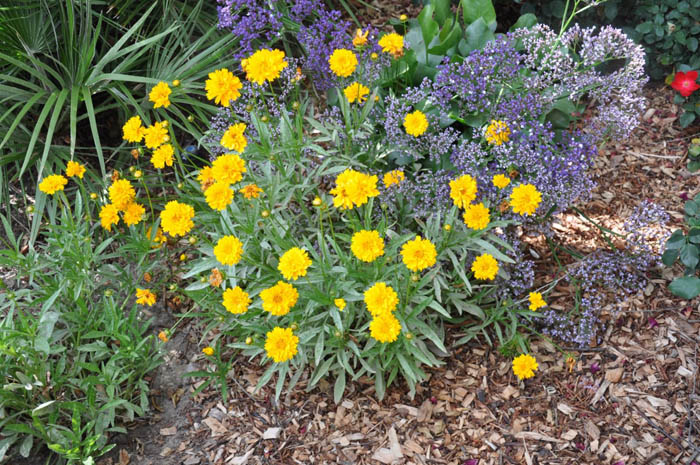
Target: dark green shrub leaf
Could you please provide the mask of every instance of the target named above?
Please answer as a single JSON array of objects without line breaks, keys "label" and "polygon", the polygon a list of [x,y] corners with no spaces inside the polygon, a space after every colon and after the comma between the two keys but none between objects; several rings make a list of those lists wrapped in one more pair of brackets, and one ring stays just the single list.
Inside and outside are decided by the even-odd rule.
[{"label": "dark green shrub leaf", "polygon": [[686,215],[691,216],[695,216],[697,215],[700,208],[700,206],[694,201],[692,200],[685,203],[685,207],[684,210]]},{"label": "dark green shrub leaf", "polygon": [[470,25],[480,18],[489,26],[493,23],[495,24],[496,20],[496,13],[491,0],[461,0],[461,7],[462,7],[464,23]]},{"label": "dark green shrub leaf", "polygon": [[530,28],[536,24],[537,24],[537,17],[531,13],[527,13],[520,16],[516,22],[508,31],[513,31],[522,28]]},{"label": "dark green shrub leaf", "polygon": [[679,250],[686,242],[683,232],[681,229],[674,231],[667,241],[666,244],[666,249],[674,249]]},{"label": "dark green shrub leaf", "polygon": [[695,269],[697,265],[700,260],[700,251],[696,245],[690,244],[686,244],[680,251],[680,259],[683,264],[690,269]]},{"label": "dark green shrub leaf", "polygon": [[696,296],[700,295],[700,279],[694,276],[683,277],[674,279],[669,286],[670,291],[675,295],[682,298],[689,299],[695,298]]}]

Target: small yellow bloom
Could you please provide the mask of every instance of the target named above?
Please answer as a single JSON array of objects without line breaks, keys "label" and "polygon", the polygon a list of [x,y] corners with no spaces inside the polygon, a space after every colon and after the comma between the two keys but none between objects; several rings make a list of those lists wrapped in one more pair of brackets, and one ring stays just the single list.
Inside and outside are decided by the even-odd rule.
[{"label": "small yellow bloom", "polygon": [[224,68],[212,72],[207,76],[210,78],[205,81],[205,89],[207,93],[207,99],[212,100],[218,105],[225,107],[229,107],[231,101],[237,100],[241,95],[240,91],[242,84],[239,78],[235,76],[228,69]]},{"label": "small yellow bloom", "polygon": [[138,224],[142,219],[145,212],[144,206],[134,202],[132,202],[126,206],[126,207],[123,211],[123,218],[126,225],[130,226]]},{"label": "small yellow bloom", "polygon": [[141,141],[145,134],[145,129],[142,125],[142,122],[139,116],[133,116],[125,123],[122,129],[123,131],[123,139],[129,142],[137,143]]},{"label": "small yellow bloom", "polygon": [[541,195],[534,185],[530,184],[521,184],[514,188],[510,196],[510,201],[509,203],[515,213],[523,215],[530,215],[534,214],[542,199]]},{"label": "small yellow bloom", "polygon": [[292,359],[297,353],[297,347],[299,339],[293,332],[291,328],[285,328],[275,327],[274,329],[266,334],[265,348],[267,355],[277,363],[281,363]]},{"label": "small yellow bloom", "polygon": [[374,317],[369,326],[371,337],[381,343],[390,343],[396,341],[401,330],[401,325],[397,318],[391,313],[383,313]]},{"label": "small yellow bloom", "polygon": [[246,172],[245,162],[239,155],[233,154],[226,154],[218,156],[213,162],[211,174],[215,181],[221,182],[229,184],[234,184],[238,182],[242,179],[242,175]]},{"label": "small yellow bloom", "polygon": [[96,200],[98,198],[98,194],[94,192],[92,192],[91,194],[90,192],[90,197],[92,200]]},{"label": "small yellow bloom", "polygon": [[101,222],[101,226],[106,230],[111,232],[111,227],[119,222],[119,209],[115,205],[111,204],[105,204],[101,209],[99,214]]},{"label": "small yellow bloom", "polygon": [[167,203],[160,215],[161,221],[161,225],[164,231],[172,236],[185,236],[194,226],[193,218],[195,213],[193,207],[187,204],[182,203],[173,200]]},{"label": "small yellow bloom", "polygon": [[77,162],[70,160],[72,161],[68,161],[66,169],[66,176],[72,177],[76,176],[81,179],[83,179],[84,174],[86,170],[85,166]]},{"label": "small yellow bloom", "polygon": [[403,171],[398,169],[395,169],[384,174],[383,181],[386,189],[393,185],[397,185],[401,183],[405,179],[405,175]]},{"label": "small yellow bloom", "polygon": [[358,64],[357,56],[352,51],[345,49],[335,49],[328,60],[331,71],[339,77],[349,77],[355,70]]},{"label": "small yellow bloom", "polygon": [[59,191],[63,190],[68,181],[64,176],[58,174],[54,174],[48,176],[43,179],[39,185],[39,189],[45,194],[52,195]]},{"label": "small yellow bloom", "polygon": [[528,354],[521,354],[513,360],[512,365],[513,373],[521,380],[530,378],[534,377],[534,373],[538,368],[538,364],[535,358]]},{"label": "small yellow bloom", "polygon": [[233,200],[234,196],[234,192],[227,183],[215,182],[205,191],[205,200],[210,207],[215,210],[221,211],[227,208]]},{"label": "small yellow bloom", "polygon": [[335,300],[334,298],[334,303],[339,310],[342,311],[345,309],[346,305],[346,301],[342,298],[336,298]]},{"label": "small yellow bloom", "polygon": [[371,59],[373,60],[377,60],[379,56],[377,53],[372,53],[370,56]]},{"label": "small yellow bloom", "polygon": [[449,232],[450,230],[451,232],[451,225],[449,224],[445,224],[444,226],[444,230]]},{"label": "small yellow bloom", "polygon": [[278,281],[278,283],[272,287],[264,290],[259,294],[262,300],[262,309],[268,312],[275,316],[282,316],[288,313],[292,307],[296,304],[299,295],[297,290],[290,284],[283,281]]},{"label": "small yellow bloom", "polygon": [[271,50],[267,49],[263,49],[256,52],[246,59],[242,60],[241,65],[246,75],[246,79],[262,86],[266,82],[272,82],[280,76],[282,70],[289,65],[285,60],[285,53],[277,49]]},{"label": "small yellow bloom", "polygon": [[147,148],[152,149],[156,148],[165,142],[169,141],[169,138],[165,122],[155,122],[154,124],[144,129],[144,142]]},{"label": "small yellow bloom", "polygon": [[169,96],[172,92],[170,88],[166,82],[161,81],[155,86],[154,86],[149,94],[149,100],[154,103],[154,108],[162,107],[166,108],[170,105]]},{"label": "small yellow bloom", "polygon": [[529,309],[533,311],[537,311],[538,309],[546,306],[548,304],[544,300],[542,294],[538,292],[529,292]]},{"label": "small yellow bloom", "polygon": [[197,177],[197,181],[199,181],[202,189],[204,192],[210,186],[212,185],[215,180],[213,174],[213,170],[211,166],[206,166],[201,168]]},{"label": "small yellow bloom", "polygon": [[136,303],[143,305],[152,306],[156,301],[156,295],[149,290],[150,289],[145,289],[137,288],[136,295],[137,298]]},{"label": "small yellow bloom", "polygon": [[184,261],[187,260],[187,255],[183,253],[183,254],[180,255],[179,259],[180,261]]},{"label": "small yellow bloom", "polygon": [[479,230],[485,229],[488,225],[490,221],[489,209],[482,203],[478,204],[471,204],[466,207],[463,217],[465,223],[470,229]]},{"label": "small yellow bloom", "polygon": [[362,29],[357,29],[353,37],[352,42],[354,47],[358,48],[363,46],[366,45],[368,39],[369,29],[363,33]]},{"label": "small yellow bloom", "polygon": [[162,169],[166,166],[173,166],[173,162],[174,148],[170,143],[161,145],[154,151],[150,161],[156,169]]},{"label": "small yellow bloom", "polygon": [[404,51],[404,37],[396,33],[390,33],[385,35],[378,41],[378,45],[381,47],[383,52],[391,53],[395,59],[403,55]]},{"label": "small yellow bloom", "polygon": [[502,189],[508,186],[511,181],[509,177],[503,174],[498,174],[493,176],[492,181],[493,185],[498,188]]},{"label": "small yellow bloom", "polygon": [[353,234],[351,241],[351,250],[355,256],[360,260],[368,263],[373,261],[377,258],[384,254],[384,240],[380,237],[379,232],[375,230],[370,231],[362,230]]},{"label": "small yellow bloom", "polygon": [[130,181],[123,179],[118,179],[112,183],[108,190],[110,200],[120,211],[124,211],[128,205],[134,201],[135,197],[135,191]]},{"label": "small yellow bloom", "polygon": [[253,183],[254,184],[249,184],[244,187],[240,189],[240,191],[246,199],[258,198],[263,191],[260,187]]},{"label": "small yellow bloom", "polygon": [[401,14],[399,18],[400,20],[401,21],[407,21],[408,17],[406,14],[402,14],[402,16]]},{"label": "small yellow bloom", "polygon": [[380,314],[392,312],[395,309],[399,302],[398,295],[391,286],[389,286],[384,282],[377,282],[364,292],[364,301],[369,312],[375,317]]},{"label": "small yellow bloom", "polygon": [[488,126],[485,133],[485,138],[490,144],[499,146],[508,141],[511,133],[510,129],[506,123],[502,121],[498,120],[492,120]]},{"label": "small yellow bloom", "polygon": [[229,266],[237,264],[241,259],[243,252],[243,244],[239,239],[232,235],[228,235],[220,238],[214,248],[213,252],[216,258],[221,264]]},{"label": "small yellow bloom", "polygon": [[203,348],[202,351],[205,355],[210,356],[211,356],[214,354],[214,350],[213,348],[208,346],[208,347]]},{"label": "small yellow bloom", "polygon": [[403,122],[403,125],[407,133],[408,134],[413,136],[418,137],[424,133],[427,129],[429,125],[428,121],[424,113],[416,109],[415,111],[406,115]]},{"label": "small yellow bloom", "polygon": [[346,87],[344,90],[344,94],[350,103],[358,102],[359,103],[364,103],[366,100],[369,93],[369,88],[357,82],[354,82]]},{"label": "small yellow bloom", "polygon": [[229,150],[233,150],[239,153],[243,152],[247,144],[247,140],[244,134],[244,132],[247,126],[243,123],[236,123],[228,128],[220,140],[220,144]]},{"label": "small yellow bloom", "polygon": [[241,314],[246,313],[251,302],[251,300],[248,293],[238,286],[224,290],[222,303],[228,312],[235,314]]},{"label": "small yellow bloom", "polygon": [[369,175],[361,173],[351,169],[347,169],[336,178],[336,187],[329,192],[335,197],[333,198],[335,208],[349,209],[363,205],[368,202],[369,198],[379,195],[377,188],[378,179],[376,175]]},{"label": "small yellow bloom", "polygon": [[410,271],[420,271],[434,265],[436,261],[437,252],[435,246],[430,240],[421,238],[420,236],[416,236],[416,238],[407,242],[402,246],[401,253],[403,262]]},{"label": "small yellow bloom", "polygon": [[465,208],[475,200],[477,192],[477,181],[471,176],[467,174],[449,182],[450,189],[450,196],[453,200],[454,204],[459,208]]},{"label": "small yellow bloom", "polygon": [[487,280],[494,280],[498,272],[499,267],[497,261],[489,253],[484,253],[476,258],[473,263],[471,269],[476,279]]},{"label": "small yellow bloom", "polygon": [[181,85],[181,81],[176,79],[177,80],[172,81],[173,88],[174,87],[179,87]]},{"label": "small yellow bloom", "polygon": [[308,267],[312,264],[307,251],[294,246],[293,248],[284,253],[280,259],[278,269],[287,280],[296,280],[300,277],[306,276]]}]

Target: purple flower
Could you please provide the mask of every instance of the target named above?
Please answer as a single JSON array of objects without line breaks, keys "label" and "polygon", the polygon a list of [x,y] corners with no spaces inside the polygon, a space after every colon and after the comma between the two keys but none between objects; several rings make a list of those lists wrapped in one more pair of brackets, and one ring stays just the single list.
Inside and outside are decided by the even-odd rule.
[{"label": "purple flower", "polygon": [[659,325],[658,324],[657,320],[653,318],[649,318],[648,321],[650,329],[655,327]]},{"label": "purple flower", "polygon": [[590,366],[590,370],[592,374],[596,374],[601,369],[600,365],[596,362],[595,362]]}]

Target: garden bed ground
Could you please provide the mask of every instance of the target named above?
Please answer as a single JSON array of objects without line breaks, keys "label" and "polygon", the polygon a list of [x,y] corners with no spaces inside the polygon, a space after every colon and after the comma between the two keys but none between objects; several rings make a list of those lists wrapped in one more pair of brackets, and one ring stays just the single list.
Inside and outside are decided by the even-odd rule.
[{"label": "garden bed ground", "polygon": [[[207,365],[194,324],[181,330],[168,344],[167,362],[155,375],[153,396],[154,414],[130,426],[128,435],[117,439],[118,446],[99,465],[307,464],[311,463],[370,464],[382,463],[478,465],[493,464],[690,464],[700,456],[700,393],[697,389],[697,354],[700,341],[700,308],[697,301],[687,302],[671,297],[666,288],[669,269],[663,277],[656,272],[649,286],[618,307],[611,302],[603,311],[605,326],[601,344],[577,354],[576,364],[569,368],[562,356],[549,342],[535,339],[531,350],[541,365],[536,377],[520,385],[510,369],[510,361],[481,341],[459,347],[440,369],[430,371],[430,379],[419,386],[415,399],[409,399],[405,385],[394,385],[381,403],[375,399],[373,381],[364,378],[350,385],[340,406],[333,403],[331,384],[325,383],[307,394],[303,381],[276,404],[271,387],[254,394],[254,387],[263,370],[241,358],[230,378],[229,401],[223,405],[219,391],[213,387],[192,398],[195,384],[178,376]],[[677,131],[676,110],[669,89],[648,88],[649,108],[633,137],[626,143],[611,143],[602,151],[597,167],[599,186],[584,211],[589,217],[614,230],[640,201],[647,198],[664,206],[672,216],[671,228],[682,224],[682,192],[692,197],[700,188],[685,168],[684,155],[693,131]],[[555,223],[557,241],[584,253],[605,245],[593,226],[573,214],[564,214]],[[549,280],[559,273],[547,248],[533,240],[532,247],[539,256],[537,276]],[[549,297],[552,308],[570,308],[573,290],[560,284]]]}]

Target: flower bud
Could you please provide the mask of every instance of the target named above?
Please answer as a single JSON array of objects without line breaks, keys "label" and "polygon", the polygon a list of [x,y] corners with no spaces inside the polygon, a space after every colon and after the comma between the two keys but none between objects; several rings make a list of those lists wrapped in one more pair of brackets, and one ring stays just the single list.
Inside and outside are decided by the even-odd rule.
[{"label": "flower bud", "polygon": [[334,335],[336,338],[340,338],[342,335],[340,331],[336,330],[334,334]]},{"label": "flower bud", "polygon": [[298,325],[295,323],[294,322],[291,326],[292,331],[294,331],[298,330]]},{"label": "flower bud", "polygon": [[207,277],[203,276],[201,277],[200,278],[200,282],[203,283],[207,283]]},{"label": "flower bud", "polygon": [[163,128],[167,128],[169,126],[169,122],[166,120],[165,120],[161,122],[161,124]]},{"label": "flower bud", "polygon": [[300,102],[296,101],[294,103],[293,101],[292,108],[295,110],[299,109],[300,105]]},{"label": "flower bud", "polygon": [[254,342],[253,341],[252,337],[247,337],[245,341],[246,345],[250,345]]},{"label": "flower bud", "polygon": [[412,340],[413,338],[413,334],[409,332],[408,334],[407,332],[405,336],[407,340]]},{"label": "flower bud", "polygon": [[177,290],[177,284],[173,283],[171,283],[169,287],[169,290],[173,292]]},{"label": "flower bud", "polygon": [[189,122],[193,122],[194,121],[194,117],[193,115],[189,115],[187,118],[187,119]]},{"label": "flower bud", "polygon": [[132,149],[130,153],[134,159],[138,159],[140,154],[140,151],[137,149]]},{"label": "flower bud", "polygon": [[450,231],[451,229],[451,225],[449,224],[445,224],[444,226],[444,230],[446,231]]},{"label": "flower bud", "polygon": [[264,114],[261,118],[261,120],[264,124],[265,123],[269,121],[269,118],[265,115]]},{"label": "flower bud", "polygon": [[411,277],[411,281],[414,282],[414,283],[419,281],[420,280],[420,276],[417,274],[412,274]]},{"label": "flower bud", "polygon": [[35,211],[35,207],[33,205],[29,205],[26,210],[29,214],[33,213]]},{"label": "flower bud", "polygon": [[113,295],[113,291],[111,289],[107,289],[106,291],[105,289],[104,296],[107,297],[111,297]]},{"label": "flower bud", "polygon": [[270,213],[268,210],[263,210],[261,213],[261,215],[264,219],[265,218],[269,217]]},{"label": "flower bud", "polygon": [[408,16],[406,14],[402,14],[402,16],[401,14],[399,18],[400,20],[400,21],[404,22],[408,20]]},{"label": "flower bud", "polygon": [[98,197],[97,193],[92,192],[91,194],[90,192],[90,197],[92,200],[96,200]]},{"label": "flower bud", "polygon": [[180,183],[177,184],[177,188],[179,189],[183,189],[184,185],[181,181]]},{"label": "flower bud", "polygon": [[196,244],[198,240],[197,236],[193,235],[192,235],[188,237],[188,242],[192,245]]},{"label": "flower bud", "polygon": [[246,105],[245,109],[247,110],[245,111],[251,112],[253,109],[254,108],[252,104],[248,104],[249,105]]},{"label": "flower bud", "polygon": [[136,167],[132,165],[133,166],[130,166],[128,170],[129,170],[130,173],[134,173],[134,172],[136,169]]},{"label": "flower bud", "polygon": [[172,83],[173,86],[175,87],[179,87],[181,85],[181,81],[179,80],[174,80]]},{"label": "flower bud", "polygon": [[143,174],[141,170],[136,170],[133,174],[136,179],[137,179],[141,178]]},{"label": "flower bud", "polygon": [[320,197],[317,196],[313,199],[312,204],[312,205],[317,207],[322,205],[322,201]]},{"label": "flower bud", "polygon": [[378,54],[376,53],[372,53],[370,57],[371,57],[372,60],[377,60],[378,58]]}]

